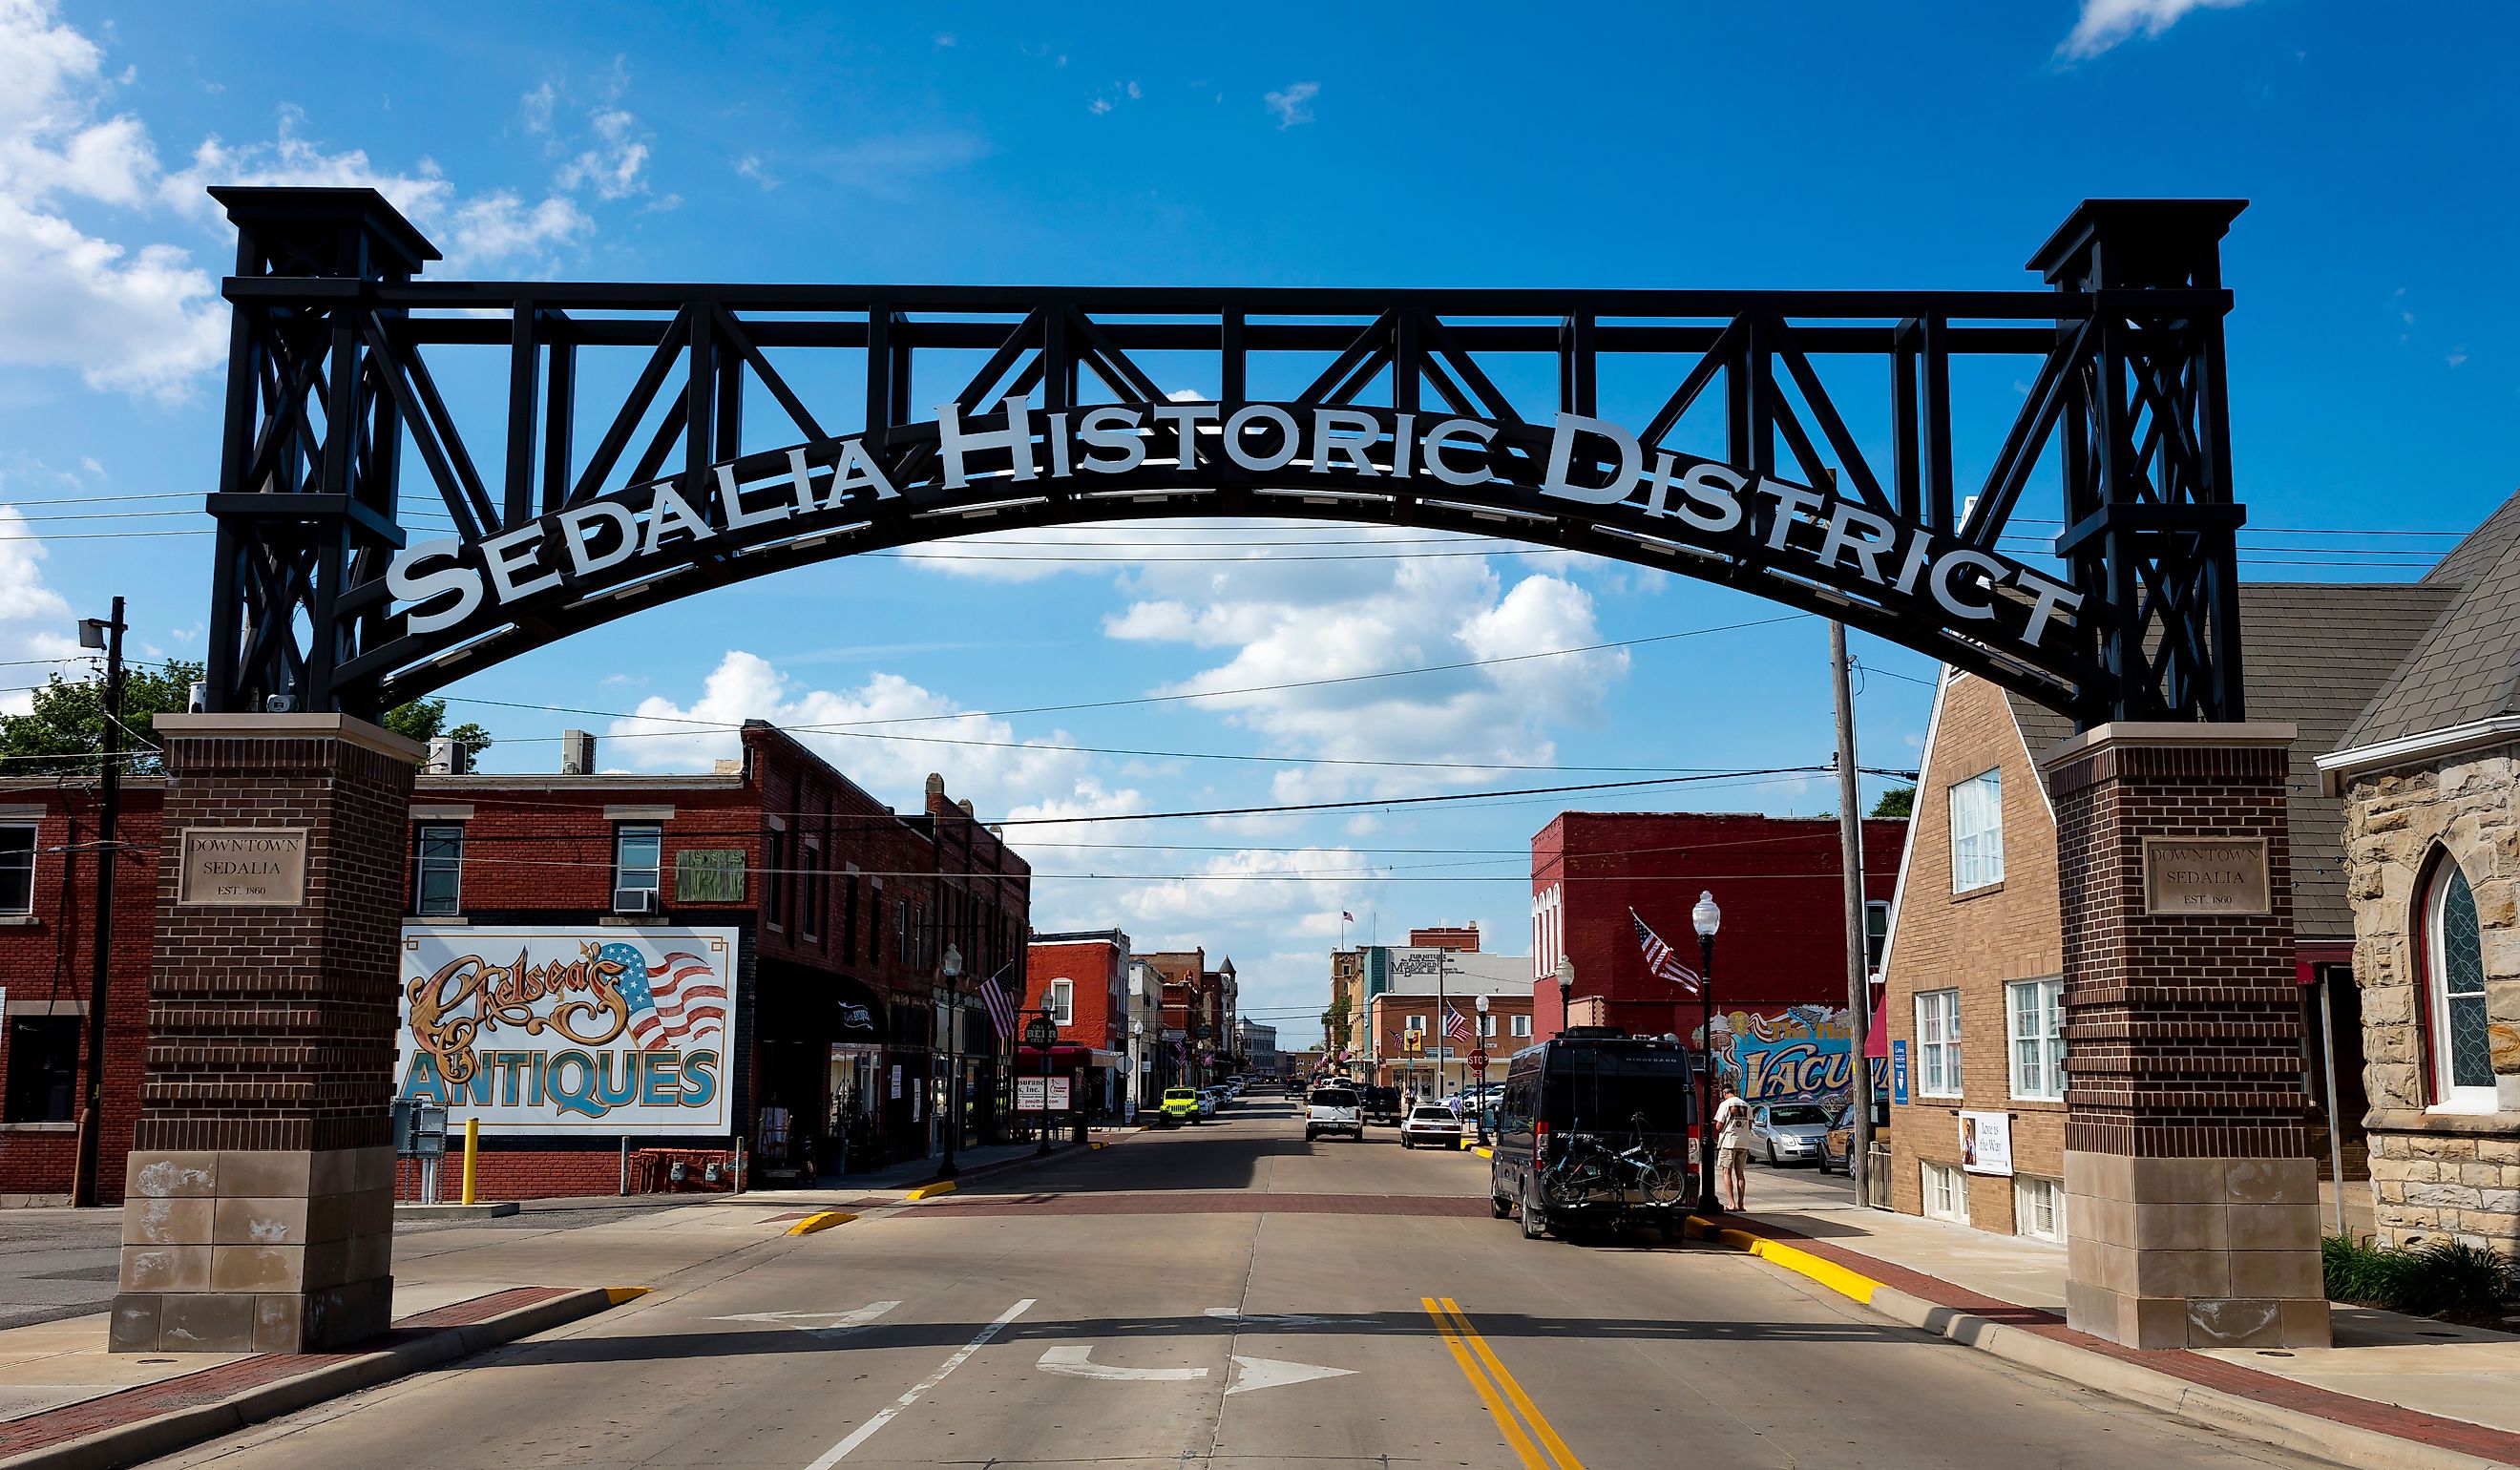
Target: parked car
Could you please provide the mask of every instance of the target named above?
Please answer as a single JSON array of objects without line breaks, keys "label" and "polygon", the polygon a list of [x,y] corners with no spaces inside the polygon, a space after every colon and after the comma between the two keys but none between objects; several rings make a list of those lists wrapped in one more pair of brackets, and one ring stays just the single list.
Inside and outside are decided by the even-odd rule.
[{"label": "parked car", "polygon": [[[1823,1136],[1817,1167],[1823,1174],[1834,1171],[1851,1175],[1851,1156],[1853,1145],[1852,1105],[1841,1105],[1832,1112],[1828,1130]],[[1888,1106],[1886,1098],[1876,1095],[1872,1135],[1877,1142],[1885,1136],[1888,1125]]]},{"label": "parked car", "polygon": [[1199,1091],[1196,1095],[1202,1117],[1214,1116],[1221,1105],[1222,1092],[1220,1089],[1210,1087]]},{"label": "parked car", "polygon": [[1455,1150],[1462,1136],[1462,1125],[1451,1110],[1441,1104],[1421,1104],[1412,1107],[1401,1124],[1401,1141],[1405,1149],[1421,1144]]},{"label": "parked car", "polygon": [[1395,1087],[1369,1086],[1360,1089],[1363,1109],[1370,1120],[1398,1123],[1402,1120],[1404,1105],[1400,1090]]},{"label": "parked car", "polygon": [[[1688,1136],[1697,1119],[1692,1053],[1674,1041],[1593,1035],[1553,1038],[1518,1052],[1510,1062],[1492,1132],[1491,1207],[1500,1220],[1518,1213],[1526,1239],[1581,1228],[1599,1217],[1642,1208],[1661,1215],[1665,1233],[1677,1234],[1683,1206],[1700,1199],[1696,1157]],[[1587,1194],[1580,1202],[1548,1195],[1544,1186],[1550,1165],[1590,1142],[1620,1152],[1642,1144],[1669,1182],[1661,1199],[1631,1188],[1615,1199]]]},{"label": "parked car", "polygon": [[1167,1125],[1178,1126],[1185,1122],[1196,1125],[1204,1116],[1197,1091],[1185,1088],[1172,1088],[1164,1091],[1160,1105],[1160,1114]]},{"label": "parked car", "polygon": [[1322,1087],[1308,1093],[1305,1129],[1306,1141],[1326,1134],[1342,1134],[1361,1141],[1364,1136],[1365,1120],[1361,1100],[1357,1091],[1351,1088]]},{"label": "parked car", "polygon": [[1761,1151],[1770,1167],[1819,1162],[1822,1138],[1832,1122],[1831,1109],[1819,1102],[1757,1103],[1753,1109],[1751,1128],[1753,1151]]}]

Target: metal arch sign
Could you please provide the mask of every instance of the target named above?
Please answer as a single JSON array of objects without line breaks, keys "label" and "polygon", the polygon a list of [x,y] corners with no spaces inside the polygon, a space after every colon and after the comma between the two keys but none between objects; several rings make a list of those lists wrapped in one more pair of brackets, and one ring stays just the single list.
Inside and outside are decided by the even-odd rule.
[{"label": "metal arch sign", "polygon": [[404,633],[361,661],[398,668],[556,608],[636,594],[699,565],[731,580],[801,562],[996,528],[1179,512],[1181,499],[1238,490],[1275,513],[1379,517],[1567,542],[1598,555],[1743,584],[1765,595],[1916,638],[1939,631],[1976,655],[2078,684],[2080,593],[2018,561],[1853,497],[1669,450],[1645,450],[1632,429],[1602,418],[1560,412],[1548,423],[1372,407],[1264,402],[1159,401],[1046,411],[1012,396],[993,415],[969,419],[946,404],[932,423],[852,434],[719,462],[704,476],[664,478],[552,512],[491,536],[422,541],[394,557],[386,579]]}]

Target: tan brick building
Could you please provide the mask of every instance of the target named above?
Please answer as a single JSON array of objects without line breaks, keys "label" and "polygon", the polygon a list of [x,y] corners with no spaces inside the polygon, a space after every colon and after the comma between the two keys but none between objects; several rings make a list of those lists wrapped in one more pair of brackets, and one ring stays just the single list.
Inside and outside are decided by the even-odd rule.
[{"label": "tan brick building", "polygon": [[[2057,826],[2039,761],[2074,734],[2065,718],[1974,677],[1947,672],[1936,693],[1884,963],[1884,1008],[1893,1095],[1886,1169],[1873,1193],[1891,1207],[2002,1232],[2064,1240],[2072,1211],[2062,1183],[2072,1042],[2063,1025]],[[2354,923],[2342,868],[2344,808],[2321,791],[2316,764],[2451,600],[2439,586],[2259,584],[2242,587],[2243,667],[2251,718],[2297,725],[2287,790],[2296,964],[2305,1011],[2300,1083],[2318,1108],[2312,1122],[2323,1175],[2330,1114],[2348,1178],[2362,1174],[2362,1033],[2351,968]],[[2335,1021],[2337,1106],[2326,1106],[2323,1025]]]}]

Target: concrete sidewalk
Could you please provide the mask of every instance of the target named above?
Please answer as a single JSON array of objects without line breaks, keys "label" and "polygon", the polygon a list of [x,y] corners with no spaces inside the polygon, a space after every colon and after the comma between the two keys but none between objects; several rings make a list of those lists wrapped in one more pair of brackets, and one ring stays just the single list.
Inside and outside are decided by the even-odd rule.
[{"label": "concrete sidewalk", "polygon": [[[728,1206],[788,1205],[830,1209],[898,1203],[915,1191],[933,1188],[939,1181],[940,1156],[906,1160],[883,1169],[843,1176],[832,1183],[817,1186],[747,1189],[744,1193],[705,1196],[711,1203]],[[1134,1131],[1097,1131],[1083,1146],[1064,1135],[1055,1139],[1050,1155],[1041,1155],[1034,1141],[982,1145],[957,1151],[955,1184],[985,1179],[1040,1161],[1069,1157],[1083,1149],[1097,1148],[1132,1136]]]},{"label": "concrete sidewalk", "polygon": [[653,1290],[668,1295],[733,1274],[787,1239],[774,1210],[643,1210],[588,1225],[570,1217],[458,1224],[398,1235],[395,1244],[395,1328],[356,1351],[315,1355],[109,1354],[103,1312],[0,1330],[0,1467],[127,1463],[503,1342],[552,1328]]},{"label": "concrete sidewalk", "polygon": [[[2004,1327],[2044,1339],[2039,1365],[2093,1387],[2152,1401],[2178,1399],[2177,1412],[2199,1418],[2222,1396],[2234,1396],[2296,1421],[2296,1435],[2352,1463],[2433,1465],[2520,1462],[2520,1335],[2470,1328],[2370,1309],[2338,1305],[2333,1314],[2336,1347],[2318,1350],[2191,1350],[2136,1352],[2070,1330],[2063,1322],[2066,1259],[2062,1246],[1915,1217],[1859,1208],[1845,1182],[1803,1173],[1758,1169],[1750,1173],[1750,1209],[1718,1224],[1784,1246],[1929,1309],[1933,1329],[1979,1346]],[[2155,1378],[2188,1384],[2184,1394],[2143,1380]]]}]

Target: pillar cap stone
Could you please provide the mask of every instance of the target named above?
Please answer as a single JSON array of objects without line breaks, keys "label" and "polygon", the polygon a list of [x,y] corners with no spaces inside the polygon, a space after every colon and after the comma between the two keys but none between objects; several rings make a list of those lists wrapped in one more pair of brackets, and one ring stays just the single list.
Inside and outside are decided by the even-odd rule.
[{"label": "pillar cap stone", "polygon": [[296,713],[287,714],[232,713],[178,714],[168,713],[154,717],[155,728],[169,738],[337,738],[416,764],[428,758],[428,746],[363,720],[336,713]]},{"label": "pillar cap stone", "polygon": [[2238,722],[2112,722],[2093,727],[2052,747],[2038,758],[2038,765],[2045,771],[2106,745],[2245,748],[2287,748],[2298,738],[2298,726],[2288,722],[2242,721]]}]

